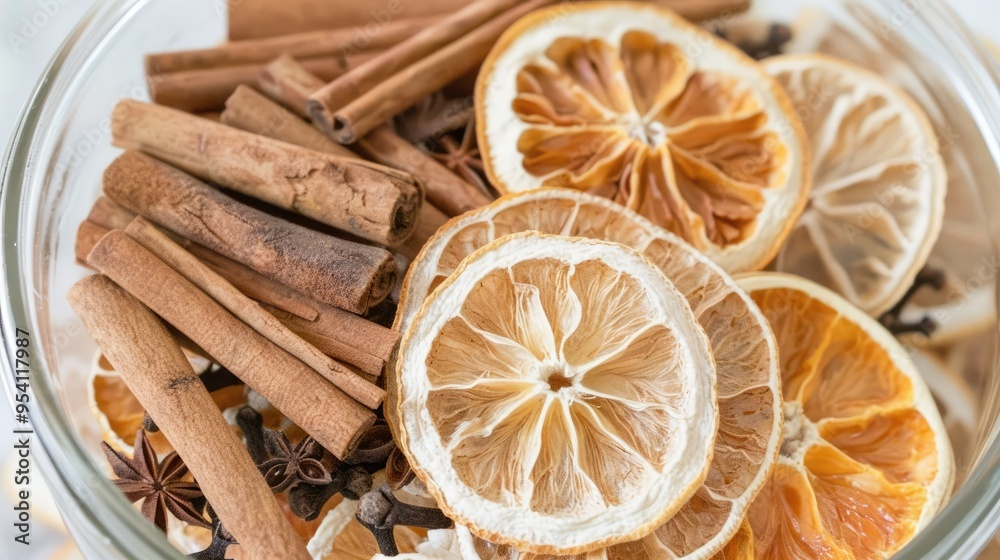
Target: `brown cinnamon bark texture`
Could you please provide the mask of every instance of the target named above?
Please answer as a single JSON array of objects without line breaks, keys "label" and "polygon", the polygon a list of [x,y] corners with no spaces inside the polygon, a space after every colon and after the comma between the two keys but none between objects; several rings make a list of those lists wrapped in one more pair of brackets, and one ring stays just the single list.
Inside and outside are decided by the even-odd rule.
[{"label": "brown cinnamon bark texture", "polygon": [[[450,14],[470,3],[469,0],[375,0],[371,2],[332,2],[328,0],[242,0],[230,3],[229,18],[229,39],[234,40],[264,37],[352,25],[358,25],[362,29],[374,31],[398,18],[406,18],[434,14]],[[750,0],[652,0],[653,4],[669,8],[690,19],[697,20],[721,17],[743,11],[749,6]],[[357,40],[363,45],[363,36]]]},{"label": "brown cinnamon bark texture", "polygon": [[333,141],[317,129],[307,123],[269,97],[262,94],[250,87],[240,86],[226,102],[226,107],[221,116],[222,123],[235,128],[293,144],[312,150],[340,156],[358,158],[358,155],[346,147]]},{"label": "brown cinnamon bark texture", "polygon": [[395,266],[391,253],[383,249],[340,239],[282,220],[238,202],[181,171],[138,152],[129,151],[114,161],[104,172],[104,192],[109,198],[128,209],[178,234],[249,267],[257,272],[318,300],[360,314],[380,302],[389,294],[395,281]]},{"label": "brown cinnamon bark texture", "polygon": [[225,420],[178,345],[158,318],[144,305],[105,277],[94,275],[79,281],[69,291],[69,301],[88,331],[134,395],[170,442],[199,484],[201,490],[226,528],[240,544],[242,553],[249,559],[290,558],[308,560],[310,555],[244,447]]},{"label": "brown cinnamon bark texture", "polygon": [[283,105],[299,116],[308,118],[307,101],[316,89],[316,76],[307,70],[293,58],[287,55],[283,55],[270,63],[260,72],[258,79],[258,87],[273,99],[280,101]]},{"label": "brown cinnamon bark texture", "polygon": [[409,37],[366,62],[361,64],[327,84],[313,94],[313,103],[317,108],[314,112],[314,118],[326,126],[333,121],[333,113],[404,68],[459,39],[493,18],[519,4],[523,0],[480,0],[468,4],[434,24]]},{"label": "brown cinnamon bark texture", "polygon": [[279,2],[272,0],[242,0],[229,3],[229,39],[233,41],[339,27],[356,26],[360,33],[351,43],[362,47],[369,36],[377,36],[379,30],[401,19],[449,13],[464,6],[469,0],[375,0],[368,2],[355,2],[320,0],[294,0]]},{"label": "brown cinnamon bark texture", "polygon": [[[213,251],[182,238],[178,238],[190,252],[247,296],[257,301],[291,330],[331,357],[357,368],[373,379],[380,376],[399,339],[399,333],[341,309],[319,302],[297,292]],[[87,220],[79,228],[75,246],[78,259],[83,263],[96,244],[112,229]],[[123,209],[131,220],[134,215]]]},{"label": "brown cinnamon bark texture", "polygon": [[113,141],[116,146],[141,151],[200,178],[261,200],[280,208],[296,212],[354,235],[387,245],[399,243],[412,232],[423,198],[422,184],[407,173],[369,162],[323,154],[209,121],[166,107],[126,99],[117,105],[112,116]]},{"label": "brown cinnamon bark texture", "polygon": [[277,319],[169,237],[146,219],[138,216],[124,231],[130,237],[138,242],[211,297],[231,313],[276,345],[311,367],[353,399],[370,408],[378,408],[384,397],[384,390],[362,379],[290,330]]},{"label": "brown cinnamon bark texture", "polygon": [[[176,234],[172,234],[174,241],[180,244],[245,294],[256,300],[273,306],[308,320],[314,320],[318,314],[315,308],[308,303],[305,296],[238,263]],[[135,219],[136,215],[103,195],[97,200],[88,217],[80,226],[76,240],[76,254],[79,261],[85,263],[86,257],[100,238],[112,229],[124,229]]]},{"label": "brown cinnamon bark texture", "polygon": [[150,54],[146,56],[145,63],[147,75],[251,64],[267,63],[282,55],[287,55],[301,59],[352,55],[361,52],[379,51],[393,46],[437,22],[439,17],[429,16],[413,18],[396,18],[376,27],[362,25],[333,28],[259,39],[229,42],[210,48]]},{"label": "brown cinnamon bark texture", "polygon": [[350,454],[363,432],[375,422],[374,413],[352,399],[313,369],[276,345],[239,319],[140,244],[130,238],[121,230],[113,230],[100,241],[88,257],[88,263],[127,291],[203,349],[214,359],[267,399],[281,412],[315,438],[334,455],[342,459]]},{"label": "brown cinnamon bark texture", "polygon": [[[372,159],[384,164],[411,172],[427,186],[428,201],[422,205],[415,230],[405,241],[393,248],[409,259],[413,260],[428,240],[449,218],[434,206],[433,199],[455,206],[450,195],[454,193],[454,199],[460,201],[468,199],[466,192],[475,190],[440,164],[389,130],[388,134],[395,137],[391,142],[379,141],[377,131],[359,143],[358,147],[366,149]],[[227,125],[298,145],[314,150],[349,157],[359,157],[348,149],[335,142],[282,107],[249,87],[240,87],[227,102],[227,109],[223,112],[222,121]]]},{"label": "brown cinnamon bark texture", "polygon": [[420,178],[425,183],[427,200],[440,209],[450,218],[493,202],[482,191],[467,182],[440,163],[400,136],[389,125],[381,125],[355,144],[358,150],[377,162],[387,166],[405,170]]},{"label": "brown cinnamon bark texture", "polygon": [[[492,202],[481,191],[458,176],[399,135],[388,125],[382,125],[355,143],[354,147],[370,159],[384,165],[405,171],[420,179],[425,187],[427,200],[448,216],[453,217]],[[310,73],[293,59],[285,57],[275,65],[281,67],[280,73],[295,76],[295,87],[267,89],[268,95],[287,106],[301,105],[303,95],[323,87],[322,80]],[[311,132],[303,131],[301,121],[292,115],[292,120],[275,118],[276,125],[280,119],[281,125],[259,133],[267,135],[269,131],[275,138],[331,153],[342,153],[344,149],[332,147],[340,144],[330,141],[324,144],[320,141],[314,128],[306,126]],[[244,91],[235,93],[226,106],[238,106],[245,103],[254,107],[239,111],[240,115],[252,113],[276,115],[273,110],[264,110],[263,104],[249,93]],[[420,216],[424,223],[419,229],[426,232],[428,223],[438,223],[437,216]],[[411,259],[416,255],[406,255]]]},{"label": "brown cinnamon bark texture", "polygon": [[429,55],[400,70],[343,107],[335,110],[326,106],[323,97],[314,95],[310,100],[309,111],[315,121],[338,142],[349,144],[364,136],[378,126],[427,95],[444,87],[449,83],[480,66],[494,44],[504,31],[520,18],[534,10],[555,3],[556,0],[528,0],[499,15]]},{"label": "brown cinnamon bark texture", "polygon": [[292,331],[328,355],[336,357],[356,367],[366,374],[376,379],[382,375],[385,366],[399,340],[399,333],[333,307],[320,305],[316,319],[308,320],[265,304],[264,307]]},{"label": "brown cinnamon bark texture", "polygon": [[[152,100],[159,104],[190,112],[220,111],[225,101],[238,85],[255,85],[265,62],[243,64],[213,68],[196,69],[149,75],[147,80]],[[340,55],[303,59],[302,63],[309,71],[326,79],[332,80],[350,69],[375,55],[377,53],[359,53],[348,56]]]}]

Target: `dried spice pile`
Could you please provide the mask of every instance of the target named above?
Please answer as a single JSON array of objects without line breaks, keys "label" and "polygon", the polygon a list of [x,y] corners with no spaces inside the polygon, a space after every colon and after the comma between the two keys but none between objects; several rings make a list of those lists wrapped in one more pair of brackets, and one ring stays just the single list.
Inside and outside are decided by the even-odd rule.
[{"label": "dried spice pile", "polygon": [[947,175],[929,119],[907,94],[849,61],[798,53],[794,29],[781,23],[741,27],[742,0],[572,3],[553,0],[419,0],[371,25],[367,9],[315,0],[245,1],[230,7],[230,42],[208,49],[150,54],[145,59],[152,102],[121,100],[112,113],[112,143],[125,151],[104,171],[102,195],[78,230],[75,256],[95,273],[73,287],[69,301],[100,348],[90,390],[114,482],[145,517],[192,558],[368,558],[372,556],[474,560],[510,558],[818,558],[833,550],[855,558],[884,557],[905,545],[947,499],[955,475],[947,430],[921,377],[893,335],[934,337],[935,321],[910,304],[947,285],[947,273],[926,264],[941,229]]}]

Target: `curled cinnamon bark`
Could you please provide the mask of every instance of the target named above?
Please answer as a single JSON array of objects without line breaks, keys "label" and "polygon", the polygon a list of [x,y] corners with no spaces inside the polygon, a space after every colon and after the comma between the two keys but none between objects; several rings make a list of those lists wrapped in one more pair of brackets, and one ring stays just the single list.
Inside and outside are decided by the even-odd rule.
[{"label": "curled cinnamon bark", "polygon": [[[350,25],[343,27],[302,32],[272,37],[228,42],[211,48],[148,54],[145,59],[146,73],[150,75],[190,70],[212,69],[240,65],[266,63],[283,54],[302,59],[343,55],[359,52],[372,52],[390,47],[435,23],[439,19],[435,16],[395,18],[373,29],[366,30],[364,25]],[[364,39],[356,43],[359,38]]]},{"label": "curled cinnamon bark", "polygon": [[319,153],[212,122],[165,107],[126,99],[117,105],[112,116],[113,139],[116,146],[142,151],[200,178],[256,198],[283,209],[293,211],[357,236],[390,246],[402,241],[412,232],[423,198],[423,186],[409,174],[377,164]]},{"label": "curled cinnamon bark", "polygon": [[273,343],[311,367],[348,395],[360,403],[373,409],[380,405],[385,395],[384,390],[361,378],[345,367],[293,332],[280,321],[202,262],[171,239],[154,225],[142,217],[138,217],[123,230],[130,237],[138,242],[244,322]]},{"label": "curled cinnamon bark", "polygon": [[493,18],[439,49],[400,70],[340,108],[327,107],[323,95],[315,95],[310,98],[309,112],[330,136],[339,142],[349,144],[364,136],[389,119],[425,97],[480,66],[499,37],[516,21],[530,12],[555,2],[557,0],[527,0]]},{"label": "curled cinnamon bark", "polygon": [[[479,204],[479,200],[469,195],[474,190],[436,161],[388,130],[384,135],[378,130],[358,145],[379,163],[411,172],[427,186],[428,203],[423,203],[413,234],[393,248],[410,260],[414,259],[427,241],[449,218],[435,206],[441,204],[454,209]],[[230,126],[305,147],[317,151],[348,157],[360,157],[347,148],[331,140],[318,130],[304,122],[289,111],[249,87],[240,87],[227,102],[227,107],[222,116],[222,122]]]},{"label": "curled cinnamon bark", "polygon": [[279,410],[316,439],[337,458],[346,458],[353,450],[359,438],[375,421],[374,413],[352,399],[314,370],[247,325],[136,241],[132,240],[121,230],[112,230],[98,243],[88,257],[88,263],[111,279],[188,337],[214,359],[267,399]]},{"label": "curled cinnamon bark", "polygon": [[[222,67],[184,70],[149,75],[147,81],[152,99],[155,103],[190,112],[220,111],[225,101],[239,85],[254,85],[266,61]],[[302,63],[309,71],[326,79],[333,79],[375,55],[376,53],[363,52],[358,54],[325,56],[303,59]]]},{"label": "curled cinnamon bark", "polygon": [[143,304],[106,277],[94,275],[77,282],[69,291],[69,301],[85,326],[131,391],[168,439],[196,479],[215,512],[240,544],[245,557],[255,559],[289,558],[308,560],[311,556],[291,525],[244,447],[227,423],[181,350],[161,321]]},{"label": "curled cinnamon bark", "polygon": [[[330,357],[356,367],[370,380],[375,380],[380,376],[399,339],[397,332],[353,314],[317,301],[257,273],[243,265],[206,248],[179,237],[177,241],[186,246],[189,251],[247,296],[257,301],[287,327]],[[76,240],[76,255],[83,264],[95,245],[112,229],[88,220],[81,224]],[[207,353],[190,343],[185,346],[206,357]],[[135,215],[121,208],[128,219],[122,227],[126,226]],[[105,204],[118,206],[106,199]]]}]

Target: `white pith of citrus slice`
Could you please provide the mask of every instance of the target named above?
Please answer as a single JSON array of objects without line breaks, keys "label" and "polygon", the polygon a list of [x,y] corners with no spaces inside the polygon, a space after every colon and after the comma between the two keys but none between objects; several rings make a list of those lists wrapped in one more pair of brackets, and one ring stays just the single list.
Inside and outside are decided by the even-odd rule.
[{"label": "white pith of citrus slice", "polygon": [[926,261],[941,229],[947,180],[933,127],[922,109],[903,91],[871,71],[823,54],[777,56],[763,61],[764,68],[782,84],[795,104],[812,146],[812,190],[809,203],[777,258],[777,270],[805,277],[831,288],[870,314],[879,316],[902,297]]},{"label": "white pith of citrus slice", "polygon": [[756,556],[763,558],[878,558],[890,556],[908,542],[935,515],[950,492],[954,479],[954,459],[947,433],[931,395],[904,348],[878,322],[830,290],[800,277],[775,273],[759,273],[737,278],[768,318],[776,335],[782,364],[785,405],[785,427],[781,453],[770,480],[751,506],[748,517],[754,534]]},{"label": "white pith of citrus slice", "polygon": [[424,304],[403,338],[396,367],[396,437],[412,468],[447,515],[482,538],[532,553],[572,554],[643,537],[676,512],[693,495],[708,474],[719,419],[715,367],[707,339],[683,296],[644,256],[619,244],[531,233],[509,235],[470,255]]},{"label": "white pith of citrus slice", "polygon": [[479,143],[488,177],[501,192],[518,192],[545,186],[562,186],[595,193],[614,199],[685,239],[730,272],[760,270],[774,257],[805,204],[809,187],[808,146],[801,126],[785,93],[754,61],[739,50],[670,11],[644,2],[587,2],[539,10],[517,22],[500,39],[481,68],[475,95]]},{"label": "white pith of citrus slice", "polygon": [[[777,454],[781,429],[781,402],[777,350],[767,321],[746,294],[717,265],[675,236],[608,199],[568,189],[549,188],[504,196],[492,204],[454,219],[428,242],[410,269],[404,285],[394,328],[404,333],[429,293],[453,272],[466,256],[504,235],[527,231],[604,240],[625,244],[645,254],[686,297],[695,316],[709,338],[717,368],[721,418],[710,475],[698,493],[674,518],[643,539],[642,545],[649,558],[706,558],[726,543],[738,529],[750,502],[767,478]],[[501,557],[512,552],[480,543],[482,560]],[[628,546],[611,550],[611,558],[631,558]],[[389,403],[394,401],[395,385],[389,378]],[[391,412],[386,415],[394,425]]]}]

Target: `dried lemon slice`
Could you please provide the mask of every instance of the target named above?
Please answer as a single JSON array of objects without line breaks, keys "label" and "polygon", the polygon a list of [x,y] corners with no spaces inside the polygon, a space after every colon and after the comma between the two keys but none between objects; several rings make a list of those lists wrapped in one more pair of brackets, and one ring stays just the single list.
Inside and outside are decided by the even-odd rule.
[{"label": "dried lemon slice", "polygon": [[777,338],[782,365],[785,406],[785,426],[782,449],[770,480],[751,506],[748,518],[753,531],[758,558],[882,558],[897,551],[938,512],[954,481],[954,461],[950,442],[932,397],[904,348],[876,321],[833,292],[807,280],[789,275],[760,273],[738,279],[769,320]]},{"label": "dried lemon slice", "polygon": [[[453,273],[461,261],[476,250],[507,234],[528,231],[605,240],[628,245],[649,257],[686,297],[696,318],[708,336],[717,366],[721,416],[711,472],[699,493],[670,520],[641,542],[647,558],[705,557],[718,549],[735,534],[750,502],[766,480],[776,458],[781,428],[780,378],[776,346],[765,318],[745,293],[717,265],[673,235],[610,200],[568,189],[549,188],[504,196],[493,204],[456,218],[429,241],[411,267],[402,292],[395,328],[404,333],[431,290]],[[477,541],[481,560],[511,557],[514,552]],[[611,558],[632,559],[630,546],[612,549]],[[396,387],[389,377],[389,402],[393,402]]]},{"label": "dried lemon slice", "polygon": [[479,143],[488,177],[501,192],[519,192],[545,185],[570,187],[601,194],[620,202],[688,241],[730,272],[762,269],[776,254],[806,202],[809,182],[808,151],[804,133],[788,98],[774,80],[742,52],[670,11],[642,2],[589,2],[542,9],[518,21],[497,43],[481,69],[475,93]]},{"label": "dried lemon slice", "polygon": [[922,109],[901,90],[875,74],[853,64],[829,56],[813,54],[774,57],[763,62],[765,69],[786,88],[802,119],[813,147],[811,200],[777,259],[778,270],[803,276],[831,288],[873,316],[886,311],[901,298],[928,257],[941,228],[947,179],[934,131]]},{"label": "dried lemon slice", "polygon": [[708,474],[719,416],[715,387],[716,375],[708,341],[682,295],[645,257],[622,245],[584,239],[517,233],[494,242],[468,257],[425,303],[402,341],[396,368],[397,443],[444,512],[482,538],[532,553],[571,554],[643,537],[676,512],[693,495]]}]

